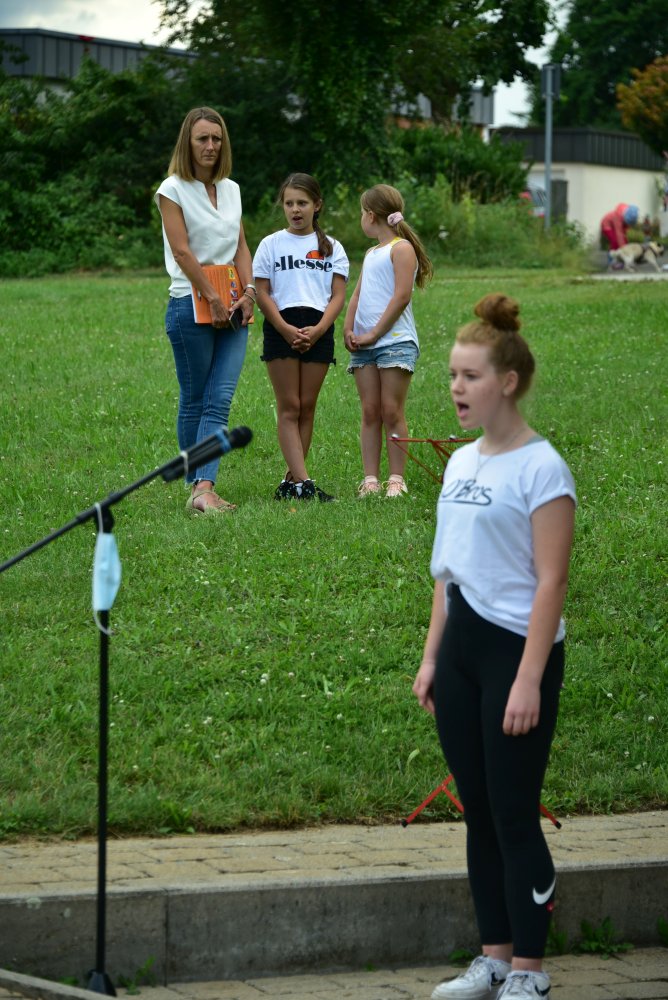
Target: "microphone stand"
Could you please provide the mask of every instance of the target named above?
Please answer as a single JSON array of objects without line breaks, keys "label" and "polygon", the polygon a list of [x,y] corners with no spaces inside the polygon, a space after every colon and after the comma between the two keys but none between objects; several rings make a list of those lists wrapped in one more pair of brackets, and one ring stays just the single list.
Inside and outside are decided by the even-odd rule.
[{"label": "microphone stand", "polygon": [[[100,640],[99,651],[99,733],[98,756],[98,850],[96,928],[96,955],[95,968],[90,972],[87,987],[89,991],[116,997],[116,992],[109,975],[105,972],[106,928],[106,891],[108,772],[109,692],[109,610],[99,610],[99,629]],[[109,506],[103,504],[98,522],[98,532],[112,533],[114,519]]]},{"label": "microphone stand", "polygon": [[[88,990],[110,996],[116,996],[116,991],[105,969],[106,913],[106,853],[107,831],[109,695],[109,610],[99,610],[99,746],[98,769],[98,847],[96,953],[95,969],[89,973]],[[77,526],[92,520],[96,521],[98,536],[101,532],[111,534],[114,522],[111,507],[132,492],[159,476],[167,483],[187,474],[189,468],[195,468],[231,449],[230,441],[224,433],[211,435],[178,456],[122,489],[111,493],[103,500],[78,514],[69,522],[0,565],[0,574]],[[240,447],[250,440],[250,431],[244,427],[244,440],[239,442]]]}]

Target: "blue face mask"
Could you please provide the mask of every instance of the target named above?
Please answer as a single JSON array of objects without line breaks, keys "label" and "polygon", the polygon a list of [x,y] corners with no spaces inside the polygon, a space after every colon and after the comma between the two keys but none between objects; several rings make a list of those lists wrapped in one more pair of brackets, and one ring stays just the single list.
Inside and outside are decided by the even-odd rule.
[{"label": "blue face mask", "polygon": [[115,538],[113,534],[99,531],[96,540],[93,571],[92,600],[94,612],[110,610],[113,604],[119,588],[121,577],[121,565]]}]

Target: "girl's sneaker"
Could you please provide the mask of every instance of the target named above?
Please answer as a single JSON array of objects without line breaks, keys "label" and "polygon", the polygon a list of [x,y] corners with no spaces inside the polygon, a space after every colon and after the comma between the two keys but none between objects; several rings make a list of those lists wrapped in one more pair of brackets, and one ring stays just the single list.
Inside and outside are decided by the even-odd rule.
[{"label": "girl's sneaker", "polygon": [[300,483],[295,484],[295,492],[294,496],[298,499],[303,500],[308,500],[317,498],[320,502],[333,502],[335,497],[328,494],[315,484],[313,480],[307,479]]},{"label": "girl's sneaker", "polygon": [[374,494],[378,494],[381,490],[381,486],[376,476],[366,476],[358,489],[358,496],[361,498]]},{"label": "girl's sneaker", "polygon": [[296,494],[295,482],[283,479],[274,493],[275,500],[286,500],[295,498]]},{"label": "girl's sneaker", "polygon": [[393,474],[389,476],[386,486],[385,498],[392,498],[397,497],[404,493],[408,492],[406,484],[403,477],[397,474]]},{"label": "girl's sneaker", "polygon": [[315,492],[317,497],[320,502],[332,502],[336,501],[336,497],[327,493],[316,485],[315,488]]},{"label": "girl's sneaker", "polygon": [[489,1000],[496,997],[499,990],[506,980],[511,971],[511,965],[501,960],[494,959],[487,956],[477,956],[466,971],[453,980],[440,983],[432,993],[432,1000]]},{"label": "girl's sneaker", "polygon": [[498,1000],[509,998],[516,998],[516,1000],[544,1000],[550,996],[550,980],[548,975],[542,972],[516,971],[509,974],[502,989],[498,995]]}]

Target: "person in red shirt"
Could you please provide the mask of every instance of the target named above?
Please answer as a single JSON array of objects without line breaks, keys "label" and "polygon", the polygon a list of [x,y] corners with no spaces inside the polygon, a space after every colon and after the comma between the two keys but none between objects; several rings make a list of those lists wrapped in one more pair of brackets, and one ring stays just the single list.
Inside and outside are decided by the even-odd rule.
[{"label": "person in red shirt", "polygon": [[639,211],[637,206],[620,203],[611,211],[606,214],[601,221],[601,234],[607,242],[610,250],[616,250],[629,243],[626,234],[629,227],[638,223]]}]

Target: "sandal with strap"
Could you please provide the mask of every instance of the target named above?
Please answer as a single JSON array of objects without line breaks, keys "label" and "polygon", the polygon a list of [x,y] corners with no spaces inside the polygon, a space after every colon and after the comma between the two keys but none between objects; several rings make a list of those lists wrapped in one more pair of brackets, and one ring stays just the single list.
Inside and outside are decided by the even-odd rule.
[{"label": "sandal with strap", "polygon": [[392,474],[384,485],[386,489],[385,496],[387,498],[394,498],[399,496],[408,492],[404,478],[400,475],[396,474]]},{"label": "sandal with strap", "polygon": [[365,497],[369,495],[378,494],[381,490],[381,486],[376,476],[366,476],[358,488],[358,497]]},{"label": "sandal with strap", "polygon": [[[212,516],[224,514],[236,510],[236,505],[232,504],[217,495],[214,490],[205,489],[197,491],[191,494],[186,503],[186,511],[193,516]],[[213,504],[207,504],[202,508],[194,506],[194,502],[197,498],[208,494],[216,498],[217,503]]]}]

